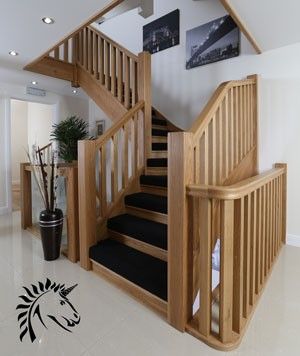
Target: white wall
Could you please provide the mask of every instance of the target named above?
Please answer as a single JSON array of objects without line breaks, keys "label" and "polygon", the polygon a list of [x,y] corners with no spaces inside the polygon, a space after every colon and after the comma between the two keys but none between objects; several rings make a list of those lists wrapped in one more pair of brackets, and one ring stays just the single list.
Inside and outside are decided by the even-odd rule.
[{"label": "white wall", "polygon": [[67,117],[73,115],[78,115],[88,122],[89,118],[89,105],[88,100],[73,96],[75,97],[64,96],[49,92],[48,91],[46,97],[37,97],[26,94],[26,87],[19,85],[15,85],[0,82],[0,214],[8,213],[11,209],[11,176],[12,178],[11,161],[10,114],[10,99],[17,99],[31,102],[34,101],[46,104],[55,105],[55,121],[58,122]]},{"label": "white wall", "polygon": [[31,151],[32,146],[36,144],[40,147],[46,146],[50,141],[50,136],[52,128],[54,115],[55,115],[54,110],[55,109],[53,105],[49,105],[37,103],[28,103],[28,146]]},{"label": "white wall", "polygon": [[300,150],[300,141],[298,137],[300,132],[300,43],[266,52],[261,55],[256,55],[247,40],[242,35],[241,53],[239,57],[189,70],[185,70],[185,53],[186,31],[226,14],[218,0],[200,1],[167,0],[163,1],[155,0],[155,15],[145,20],[139,16],[135,10],[129,12],[101,25],[100,29],[110,37],[135,53],[142,51],[142,29],[143,25],[178,8],[180,9],[180,45],[152,55],[152,78],[153,104],[172,121],[180,127],[188,129],[201,111],[217,86],[224,81],[243,78],[251,74],[258,74],[262,75],[260,99],[260,170],[268,169],[276,162],[287,162],[289,166],[288,183],[288,233],[300,239],[300,226],[299,211],[300,191],[297,186],[300,175],[300,161],[297,155]]},{"label": "white wall", "polygon": [[28,103],[23,101],[16,100],[12,100],[11,103],[11,143],[12,141],[11,150],[12,178],[12,184],[20,184],[20,162],[27,162],[27,157],[26,152],[28,145]]}]

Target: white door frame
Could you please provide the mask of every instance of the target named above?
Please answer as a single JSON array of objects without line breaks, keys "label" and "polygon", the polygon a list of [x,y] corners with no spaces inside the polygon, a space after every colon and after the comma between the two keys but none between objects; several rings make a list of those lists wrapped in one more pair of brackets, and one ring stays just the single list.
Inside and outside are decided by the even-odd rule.
[{"label": "white door frame", "polygon": [[5,120],[5,150],[4,154],[5,164],[5,169],[6,175],[5,180],[6,202],[6,206],[0,208],[0,215],[12,212],[12,176],[11,167],[12,163],[11,150],[11,100],[17,100],[48,105],[53,105],[54,108],[53,123],[58,123],[60,119],[59,115],[60,109],[60,104],[59,100],[54,103],[43,100],[40,101],[36,100],[30,100],[31,98],[20,96],[4,96],[5,108],[5,114],[4,112]]}]

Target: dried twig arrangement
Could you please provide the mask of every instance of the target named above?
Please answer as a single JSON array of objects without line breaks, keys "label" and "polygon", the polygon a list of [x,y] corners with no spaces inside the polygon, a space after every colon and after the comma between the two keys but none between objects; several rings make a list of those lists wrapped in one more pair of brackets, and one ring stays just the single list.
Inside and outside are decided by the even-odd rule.
[{"label": "dried twig arrangement", "polygon": [[30,161],[34,177],[41,195],[45,208],[47,212],[54,212],[56,208],[56,195],[58,175],[58,169],[56,153],[53,149],[51,143],[43,148],[35,147],[32,152],[32,156],[28,151],[27,155]]}]

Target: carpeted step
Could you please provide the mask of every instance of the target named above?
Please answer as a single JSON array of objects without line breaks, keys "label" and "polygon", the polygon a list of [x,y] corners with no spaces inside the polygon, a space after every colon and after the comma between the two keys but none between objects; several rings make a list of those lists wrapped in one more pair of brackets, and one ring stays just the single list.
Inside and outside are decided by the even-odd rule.
[{"label": "carpeted step", "polygon": [[152,124],[154,125],[167,126],[167,121],[163,119],[159,119],[154,117],[152,117]]},{"label": "carpeted step", "polygon": [[165,176],[142,175],[140,178],[140,184],[143,185],[161,187],[167,187],[168,183],[168,178],[169,177]]},{"label": "carpeted step", "polygon": [[136,250],[111,239],[107,239],[90,248],[90,258],[119,275],[151,293],[164,300],[167,301],[167,263],[151,256]]},{"label": "carpeted step", "polygon": [[164,130],[154,129],[152,129],[152,136],[167,137],[168,135],[168,131]]},{"label": "carpeted step", "polygon": [[124,214],[115,217],[108,220],[107,226],[109,230],[112,230],[124,235],[134,238],[138,240],[162,249],[167,250],[167,225],[137,217],[129,214]]},{"label": "carpeted step", "polygon": [[166,143],[152,143],[152,150],[155,151],[167,151],[168,149],[168,144]]},{"label": "carpeted step", "polygon": [[125,205],[126,205],[152,211],[158,212],[163,214],[167,214],[167,197],[163,196],[145,193],[141,192],[142,193],[136,193],[129,195],[128,194],[125,198]]},{"label": "carpeted step", "polygon": [[168,159],[166,158],[149,158],[151,159],[147,159],[147,166],[150,167],[167,167],[168,165]]}]

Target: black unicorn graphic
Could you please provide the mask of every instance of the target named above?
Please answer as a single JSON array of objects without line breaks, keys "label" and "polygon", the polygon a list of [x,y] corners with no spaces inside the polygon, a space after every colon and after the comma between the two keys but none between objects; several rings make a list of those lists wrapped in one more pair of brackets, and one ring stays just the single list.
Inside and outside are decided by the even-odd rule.
[{"label": "black unicorn graphic", "polygon": [[[28,332],[32,344],[36,339],[36,334],[33,325],[33,320],[36,319],[47,329],[46,322],[50,320],[57,324],[60,327],[68,332],[72,332],[71,329],[80,323],[80,316],[67,297],[70,293],[77,285],[67,288],[63,285],[52,282],[47,278],[45,283],[40,282],[36,285],[31,285],[32,288],[23,287],[27,294],[19,296],[22,300],[22,304],[20,304],[15,308],[20,311],[18,319],[21,332],[20,339],[22,342],[24,337]],[[47,301],[52,303],[52,308],[53,306],[57,312],[49,313],[45,312],[42,307]]]}]

